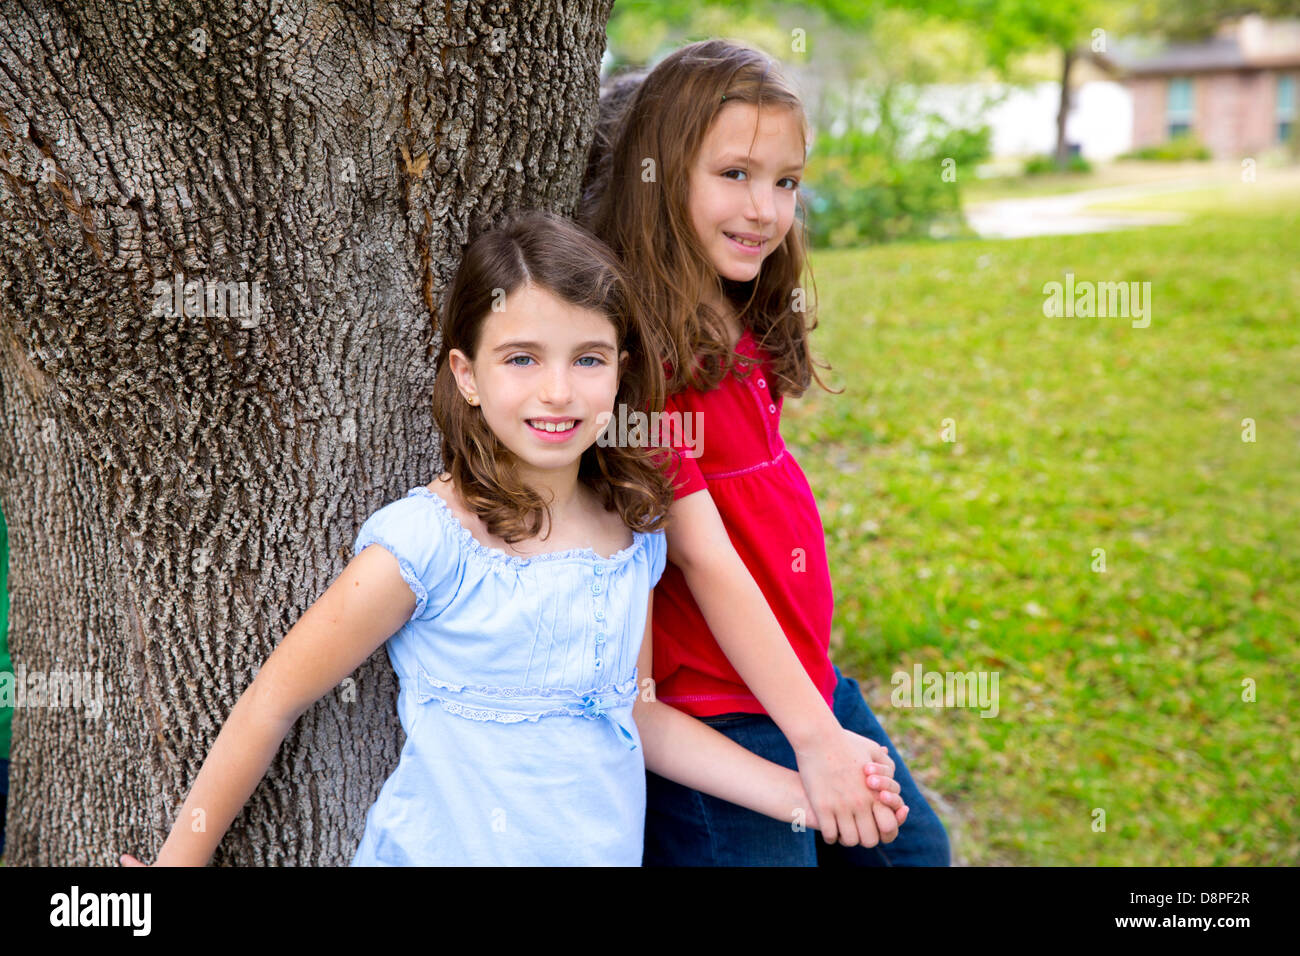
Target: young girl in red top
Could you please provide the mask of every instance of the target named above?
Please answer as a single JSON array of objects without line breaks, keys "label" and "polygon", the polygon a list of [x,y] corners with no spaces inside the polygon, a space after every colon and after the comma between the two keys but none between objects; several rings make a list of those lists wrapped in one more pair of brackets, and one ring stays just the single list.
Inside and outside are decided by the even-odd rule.
[{"label": "young girl in red top", "polygon": [[[705,41],[676,50],[637,85],[622,81],[606,101],[589,171],[584,219],[623,259],[666,343],[669,398],[665,411],[692,425],[673,434],[676,485],[667,533],[668,565],[657,587],[653,625],[653,673],[657,698],[710,724],[751,751],[799,772],[826,839],[648,773],[646,865],[949,865],[948,836],[852,680],[841,675],[828,658],[833,599],[822,525],[808,482],[779,435],[779,417],[785,394],[802,395],[813,376],[807,333],[816,325],[801,284],[805,264],[802,228],[796,226],[797,191],[806,155],[807,129],[802,104],[767,55],[724,41]],[[877,800],[857,768],[878,755],[886,747],[906,806],[894,813]]]}]

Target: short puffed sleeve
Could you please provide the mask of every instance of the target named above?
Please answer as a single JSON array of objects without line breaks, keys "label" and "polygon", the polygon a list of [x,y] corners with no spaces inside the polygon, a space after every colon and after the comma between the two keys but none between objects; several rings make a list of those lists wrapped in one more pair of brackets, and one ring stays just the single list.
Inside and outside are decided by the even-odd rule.
[{"label": "short puffed sleeve", "polygon": [[[671,424],[666,435],[669,453],[662,458],[666,471],[673,481],[673,499],[678,500],[691,494],[709,488],[698,463],[700,448],[689,444],[685,441],[685,430]],[[694,414],[692,409],[683,406],[676,396],[669,396],[665,402],[665,420],[671,423],[687,421],[685,416]]]},{"label": "short puffed sleeve", "polygon": [[450,602],[458,572],[460,550],[443,517],[436,510],[437,503],[428,499],[433,493],[425,489],[412,489],[408,496],[382,507],[364,522],[354,543],[354,555],[358,555],[371,544],[379,544],[397,559],[401,575],[417,599],[411,620],[435,616]]},{"label": "short puffed sleeve", "polygon": [[647,534],[646,543],[649,560],[650,576],[649,580],[651,590],[656,586],[665,568],[666,560],[666,537],[664,531],[658,531]]}]

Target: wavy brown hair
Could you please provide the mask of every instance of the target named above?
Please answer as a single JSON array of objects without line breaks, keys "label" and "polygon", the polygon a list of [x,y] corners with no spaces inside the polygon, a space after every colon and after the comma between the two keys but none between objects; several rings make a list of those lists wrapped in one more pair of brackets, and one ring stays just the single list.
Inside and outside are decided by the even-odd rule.
[{"label": "wavy brown hair", "polygon": [[[686,388],[714,389],[730,369],[733,354],[723,317],[706,303],[710,289],[716,289],[737,308],[741,321],[772,356],[775,394],[802,395],[815,375],[807,338],[816,325],[815,288],[807,296],[801,281],[806,271],[806,211],[799,200],[800,213],[781,244],[763,262],[756,279],[746,283],[729,282],[716,272],[696,235],[689,212],[689,177],[708,129],[728,102],[795,110],[807,143],[807,120],[801,102],[773,59],[755,49],[720,39],[687,45],[664,58],[629,96],[625,80],[602,97],[600,125],[614,132],[597,138],[593,150],[609,149],[610,155],[589,157],[583,222],[618,254],[669,350],[665,354],[671,366],[666,390],[671,394]],[[654,182],[643,181],[643,171],[655,171]]]},{"label": "wavy brown hair", "polygon": [[[663,408],[665,380],[661,361],[662,346],[649,326],[618,261],[606,246],[575,223],[546,211],[519,214],[475,239],[467,248],[444,303],[432,403],[444,462],[467,506],[485,522],[490,533],[512,543],[551,531],[548,503],[519,477],[516,457],[488,427],[480,407],[468,404],[459,390],[448,359],[452,349],[459,349],[473,362],[484,324],[497,302],[529,283],[570,304],[606,315],[616,329],[617,352],[629,352],[620,376],[614,409],[624,403],[630,411],[659,411]],[[657,531],[663,526],[672,497],[671,477],[664,473],[661,450],[645,447],[592,446],[583,452],[578,478],[597,494],[607,510],[617,510],[626,525],[636,531]]]}]

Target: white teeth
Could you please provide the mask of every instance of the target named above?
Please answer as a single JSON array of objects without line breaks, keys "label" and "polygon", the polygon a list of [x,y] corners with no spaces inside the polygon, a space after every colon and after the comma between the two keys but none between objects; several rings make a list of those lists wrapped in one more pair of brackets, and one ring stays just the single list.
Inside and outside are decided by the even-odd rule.
[{"label": "white teeth", "polygon": [[550,432],[561,432],[569,430],[576,426],[576,421],[572,420],[562,423],[531,421],[530,419],[529,424],[533,427]]},{"label": "white teeth", "polygon": [[762,241],[756,241],[744,239],[734,235],[726,234],[732,239],[744,245],[752,247],[759,247],[762,245]]}]

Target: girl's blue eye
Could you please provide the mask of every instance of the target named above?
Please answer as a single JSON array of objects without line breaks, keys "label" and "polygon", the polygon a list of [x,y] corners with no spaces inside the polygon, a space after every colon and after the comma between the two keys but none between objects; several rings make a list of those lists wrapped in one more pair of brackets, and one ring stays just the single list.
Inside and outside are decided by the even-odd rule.
[{"label": "girl's blue eye", "polygon": [[[737,169],[731,169],[724,172],[722,175],[735,181],[744,181],[748,175],[746,171]],[[781,187],[792,191],[797,189],[799,185],[799,181],[793,177],[784,177],[777,183],[788,183],[789,185]]]},{"label": "girl's blue eye", "polygon": [[[505,363],[519,368],[528,367],[528,364],[522,364],[517,360],[524,360],[525,363],[531,363],[533,360],[531,356],[521,354],[510,357]],[[585,362],[589,360],[595,364],[582,365],[581,367],[590,368],[605,364],[604,360],[597,356],[584,356],[576,361]]]}]

